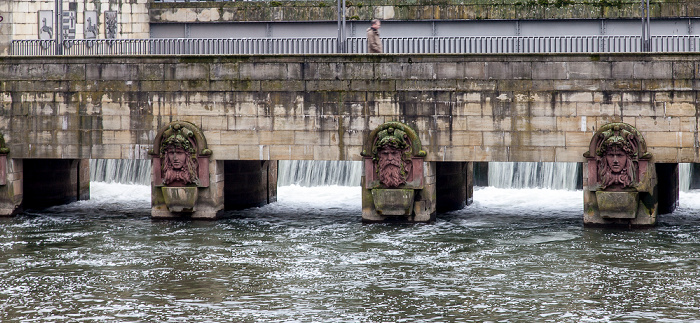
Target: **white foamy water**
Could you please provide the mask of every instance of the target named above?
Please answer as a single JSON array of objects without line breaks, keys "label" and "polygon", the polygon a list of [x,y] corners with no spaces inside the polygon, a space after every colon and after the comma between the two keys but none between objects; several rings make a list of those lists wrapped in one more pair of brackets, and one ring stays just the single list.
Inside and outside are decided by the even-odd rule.
[{"label": "white foamy water", "polygon": [[645,230],[603,230],[582,227],[582,192],[539,189],[498,189],[490,187],[474,189],[474,203],[463,210],[438,215],[435,225],[362,225],[361,220],[361,188],[336,186],[314,187],[280,186],[277,204],[228,213],[230,218],[217,221],[150,221],[150,186],[91,183],[92,199],[3,220],[0,230],[0,321],[37,322],[64,321],[157,322],[458,322],[510,321],[525,322],[562,322],[641,321],[690,322],[700,317],[699,217],[700,192],[682,193],[679,211],[661,217],[658,227]]},{"label": "white foamy water", "polygon": [[[474,203],[466,208],[475,208],[506,212],[529,210],[537,212],[557,211],[570,212],[582,212],[583,202],[583,195],[582,191],[544,189],[533,188],[529,189],[510,189],[490,187],[477,187],[474,191]],[[357,186],[325,186],[305,187],[294,185],[278,187],[278,202],[266,207],[282,210],[292,210],[301,212],[305,209],[320,209],[327,208],[342,209],[348,211],[361,210],[361,188]],[[77,207],[97,207],[109,205],[121,206],[131,208],[150,208],[151,191],[150,186],[96,182],[91,182],[91,200],[77,202],[70,205]],[[679,209],[700,209],[700,190],[693,190],[688,192],[680,192]]]}]

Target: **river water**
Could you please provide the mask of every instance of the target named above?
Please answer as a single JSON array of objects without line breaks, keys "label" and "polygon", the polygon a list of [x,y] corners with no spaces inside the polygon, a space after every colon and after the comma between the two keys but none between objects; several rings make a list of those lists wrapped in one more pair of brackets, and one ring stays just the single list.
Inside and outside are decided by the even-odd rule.
[{"label": "river water", "polygon": [[154,221],[149,218],[150,191],[148,186],[92,183],[92,199],[0,220],[0,322],[122,321],[127,322],[467,322],[471,321],[570,322],[626,321],[631,322],[686,322],[700,319],[700,191],[681,192],[681,206],[674,214],[661,216],[657,228],[633,231],[592,229],[582,227],[582,192],[564,190],[476,188],[474,204],[460,211],[439,215],[435,224],[406,225],[360,224],[360,187],[280,187],[278,203],[259,208],[229,213],[230,218],[213,222]]}]

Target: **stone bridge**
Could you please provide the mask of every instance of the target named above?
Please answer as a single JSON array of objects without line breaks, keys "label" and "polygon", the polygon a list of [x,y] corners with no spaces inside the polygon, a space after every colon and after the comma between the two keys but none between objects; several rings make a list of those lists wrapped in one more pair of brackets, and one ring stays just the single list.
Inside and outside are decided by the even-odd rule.
[{"label": "stone bridge", "polygon": [[[636,54],[425,55],[193,56],[47,57],[0,57],[0,128],[9,152],[6,157],[3,214],[12,214],[31,201],[51,203],[51,198],[36,197],[30,189],[49,191],[46,186],[55,187],[57,203],[86,197],[85,159],[147,159],[157,155],[157,138],[172,121],[187,121],[199,129],[211,154],[207,156],[210,179],[204,204],[200,195],[197,214],[209,218],[223,209],[224,203],[232,207],[240,206],[231,195],[260,205],[274,200],[275,168],[273,160],[362,160],[363,144],[372,131],[389,121],[398,121],[415,130],[425,152],[426,184],[450,172],[469,173],[471,161],[502,161],[583,162],[594,134],[606,124],[620,122],[634,126],[645,140],[652,164],[668,166],[672,175],[678,162],[700,162],[697,110],[700,68],[697,54]],[[154,184],[154,216],[170,216],[172,212],[159,213],[159,194]],[[469,202],[470,178],[461,183],[467,197],[456,203],[457,207]],[[240,183],[257,182],[255,190]],[[35,176],[37,183],[27,181]]]}]

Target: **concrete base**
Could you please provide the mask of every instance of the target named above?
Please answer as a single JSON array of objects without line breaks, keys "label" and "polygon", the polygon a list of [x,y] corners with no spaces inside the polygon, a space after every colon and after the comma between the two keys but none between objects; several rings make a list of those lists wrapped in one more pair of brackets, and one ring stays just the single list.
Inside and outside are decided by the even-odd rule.
[{"label": "concrete base", "polygon": [[437,212],[447,212],[461,209],[473,202],[473,185],[474,175],[473,163],[469,162],[436,162],[436,180],[437,202],[436,206]]},{"label": "concrete base", "polygon": [[[170,210],[166,202],[166,198],[163,193],[163,186],[156,186],[152,184],[152,204],[151,217],[157,219],[196,219],[211,220],[220,218],[223,214],[224,202],[224,178],[223,173],[224,165],[224,161],[209,160],[209,187],[195,187],[189,188],[196,190],[196,201],[193,208],[183,207],[179,206]],[[152,173],[152,179],[154,178]]]},{"label": "concrete base", "polygon": [[27,171],[23,173],[23,185],[22,204],[24,209],[35,208],[42,208],[74,202],[80,200],[86,200],[90,198],[89,183],[89,160],[85,159],[81,160],[59,159],[25,159],[23,162],[23,169]]},{"label": "concrete base", "polygon": [[639,186],[638,190],[616,191],[602,191],[589,188],[588,183],[588,176],[595,176],[595,174],[589,174],[588,167],[583,167],[583,174],[584,214],[583,221],[585,226],[594,227],[622,227],[626,228],[643,227],[647,227],[656,225],[658,210],[658,201],[656,168],[652,166],[647,169],[645,177],[641,182],[645,184]]},{"label": "concrete base", "polygon": [[225,187],[224,191],[225,199],[224,208],[227,210],[235,210],[261,206],[276,202],[277,198],[277,161],[225,161]]},{"label": "concrete base", "polygon": [[[372,189],[365,188],[365,176],[363,175],[361,180],[362,198],[362,221],[365,223],[380,223],[384,222],[401,223],[425,223],[434,221],[436,212],[436,185],[435,162],[423,162],[423,168],[424,182],[423,189],[415,189],[412,200],[413,205],[413,209],[410,215],[383,215],[378,212],[372,191]],[[407,203],[411,203],[411,201],[404,201]]]},{"label": "concrete base", "polygon": [[680,190],[679,183],[679,165],[676,163],[656,163],[656,169],[658,181],[658,214],[668,214],[673,212],[677,208],[679,201],[679,194]]}]

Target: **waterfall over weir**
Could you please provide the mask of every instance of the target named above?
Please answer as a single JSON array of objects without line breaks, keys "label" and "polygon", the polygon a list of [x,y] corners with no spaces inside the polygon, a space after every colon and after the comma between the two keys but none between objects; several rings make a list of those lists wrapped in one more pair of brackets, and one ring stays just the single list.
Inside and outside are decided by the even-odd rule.
[{"label": "waterfall over weir", "polygon": [[[511,162],[489,162],[488,185],[500,188],[541,188],[571,190],[580,189],[580,182],[582,178],[580,163]],[[278,170],[278,186],[296,185],[309,187],[327,185],[350,186],[359,186],[363,167],[361,161],[279,161]],[[90,170],[91,180],[98,182],[149,185],[151,180],[151,160],[130,160],[92,159],[90,163]],[[680,190],[686,191],[690,190],[691,167],[686,163],[679,164]]]},{"label": "waterfall over weir", "polygon": [[103,159],[90,159],[90,175],[91,181],[113,183],[131,184],[150,185],[151,179],[151,160],[125,160]]},{"label": "waterfall over weir", "polygon": [[291,160],[289,161],[280,161],[278,165],[278,186],[296,185],[303,186],[318,186],[327,185],[350,186],[359,186],[363,168],[361,161],[305,161]]},{"label": "waterfall over weir", "polygon": [[493,186],[499,188],[543,188],[552,189],[575,190],[579,187],[582,176],[580,163],[552,162],[489,162],[488,182],[489,186]]}]

